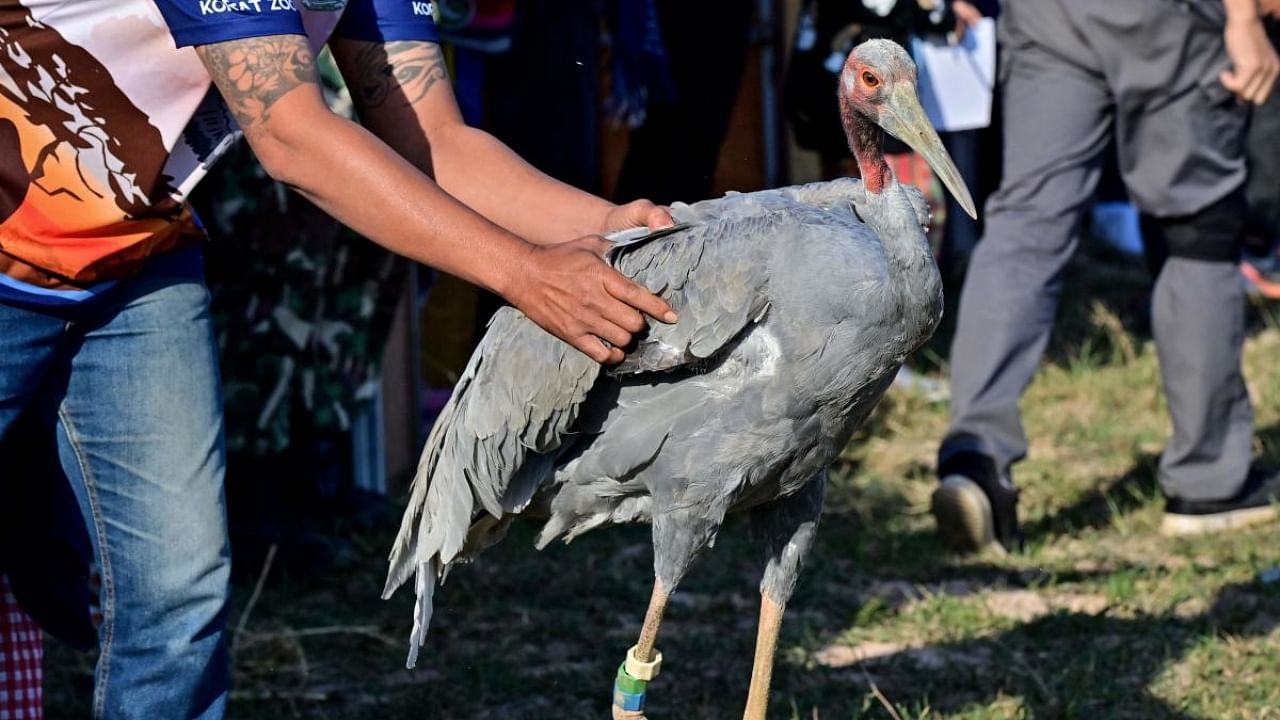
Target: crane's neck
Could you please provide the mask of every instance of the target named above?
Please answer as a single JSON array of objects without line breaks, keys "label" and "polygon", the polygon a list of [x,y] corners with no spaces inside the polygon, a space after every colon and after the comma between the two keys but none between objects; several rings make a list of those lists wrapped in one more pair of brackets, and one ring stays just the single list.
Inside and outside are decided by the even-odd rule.
[{"label": "crane's neck", "polygon": [[858,100],[848,94],[841,93],[841,117],[851,150],[859,166],[867,205],[863,218],[879,235],[894,281],[893,286],[903,322],[908,324],[901,329],[911,352],[930,336],[937,325],[942,309],[942,291],[941,280],[928,240],[907,194],[895,187],[897,183],[884,159],[883,146],[886,132],[866,114],[858,109]]},{"label": "crane's neck", "polygon": [[850,147],[858,165],[866,191],[876,194],[882,193],[886,185],[894,180],[884,159],[883,148],[885,134],[883,130],[864,115],[853,108],[850,104],[846,104],[842,112],[844,124]]},{"label": "crane's neck", "polygon": [[849,102],[843,102],[842,116],[850,147],[859,166],[868,205],[864,218],[879,236],[892,272],[898,280],[895,284],[904,307],[913,308],[912,318],[919,326],[908,334],[926,339],[935,327],[941,310],[941,281],[929,242],[905,193],[892,191],[896,182],[885,161],[883,151],[885,132]]}]

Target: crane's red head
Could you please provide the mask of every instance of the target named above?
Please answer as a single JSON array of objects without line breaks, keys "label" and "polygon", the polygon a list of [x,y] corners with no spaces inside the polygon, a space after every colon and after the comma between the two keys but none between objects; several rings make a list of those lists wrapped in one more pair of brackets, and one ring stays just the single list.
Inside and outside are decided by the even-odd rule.
[{"label": "crane's red head", "polygon": [[842,119],[851,149],[858,161],[865,187],[873,193],[881,192],[889,178],[882,151],[883,131],[887,131],[921,154],[968,213],[976,218],[976,212],[968,191],[919,102],[916,92],[916,68],[907,52],[897,43],[887,40],[870,40],[855,47],[845,62],[838,89]]},{"label": "crane's red head", "polygon": [[850,113],[855,112],[877,124],[886,105],[895,101],[897,89],[905,87],[911,97],[915,97],[916,79],[916,68],[907,52],[897,43],[886,40],[870,40],[855,47],[846,60],[840,79],[840,98],[847,128],[851,118]]}]

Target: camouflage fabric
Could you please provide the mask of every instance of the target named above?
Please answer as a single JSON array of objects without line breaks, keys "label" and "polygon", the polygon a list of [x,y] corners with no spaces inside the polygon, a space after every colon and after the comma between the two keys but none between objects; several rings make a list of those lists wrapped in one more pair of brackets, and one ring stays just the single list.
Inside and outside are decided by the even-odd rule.
[{"label": "camouflage fabric", "polygon": [[[229,451],[257,457],[282,453],[302,431],[310,435],[347,431],[359,403],[373,396],[379,381],[382,355],[405,276],[406,262],[344,227],[298,195],[270,178],[243,141],[220,161],[191,199],[211,238],[206,254],[208,279],[221,362]],[[351,100],[329,53],[320,54],[317,64],[327,102],[340,116],[353,117]]]},{"label": "camouflage fabric", "polygon": [[347,430],[359,402],[372,396],[379,382],[381,357],[405,274],[405,262],[333,221],[315,207],[266,175],[243,143],[208,176],[193,203],[211,235],[207,256],[209,284],[222,368],[229,450],[257,457],[286,450],[304,422],[306,433]]}]

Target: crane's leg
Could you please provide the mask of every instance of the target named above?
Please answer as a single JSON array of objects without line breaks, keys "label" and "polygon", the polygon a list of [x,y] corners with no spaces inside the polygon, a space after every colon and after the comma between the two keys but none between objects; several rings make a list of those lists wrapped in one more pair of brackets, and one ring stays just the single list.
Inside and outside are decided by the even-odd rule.
[{"label": "crane's leg", "polygon": [[613,720],[644,720],[643,699],[648,682],[654,678],[660,668],[661,657],[655,648],[656,638],[667,604],[669,593],[664,587],[661,579],[655,578],[653,590],[637,644],[628,652],[627,660],[619,669],[615,683],[613,711]]},{"label": "crane's leg", "polygon": [[[723,507],[715,502],[699,503],[686,494],[678,508],[672,509],[665,496],[655,495],[653,530],[655,577],[653,590],[637,644],[628,651],[626,660],[619,669],[615,680],[612,713],[613,720],[645,720],[644,701],[648,683],[656,677],[661,667],[661,654],[655,647],[657,634],[670,596],[699,552],[713,540],[724,516]],[[708,483],[705,487],[719,487],[717,483]]]},{"label": "crane's leg", "polygon": [[759,533],[767,552],[767,565],[761,584],[762,604],[750,687],[743,720],[765,720],[779,633],[786,603],[794,590],[801,566],[813,543],[822,508],[826,477],[823,473],[793,495],[757,509],[752,514],[753,529]]},{"label": "crane's leg", "polygon": [[638,642],[635,647],[635,655],[641,662],[650,662],[654,659],[656,638],[658,630],[664,614],[669,596],[660,579],[655,578],[653,589]]}]

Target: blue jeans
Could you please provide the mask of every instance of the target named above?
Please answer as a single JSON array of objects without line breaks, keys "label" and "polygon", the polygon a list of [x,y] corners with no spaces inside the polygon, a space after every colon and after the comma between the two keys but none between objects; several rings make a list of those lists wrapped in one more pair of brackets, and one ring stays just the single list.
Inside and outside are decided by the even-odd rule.
[{"label": "blue jeans", "polygon": [[[35,418],[56,442],[58,459],[73,488],[102,574],[100,648],[93,702],[93,718],[222,718],[229,687],[229,665],[224,633],[228,606],[230,564],[223,490],[225,454],[217,358],[199,254],[185,250],[153,259],[142,274],[77,307],[53,309],[0,304],[0,440],[23,413],[23,423]],[[25,477],[5,481],[50,483],[55,477]],[[0,472],[16,463],[0,456]]]}]

